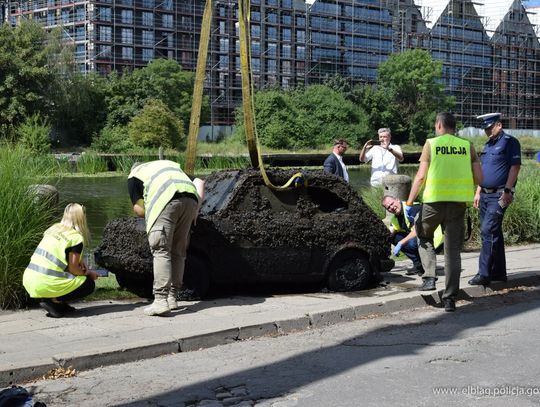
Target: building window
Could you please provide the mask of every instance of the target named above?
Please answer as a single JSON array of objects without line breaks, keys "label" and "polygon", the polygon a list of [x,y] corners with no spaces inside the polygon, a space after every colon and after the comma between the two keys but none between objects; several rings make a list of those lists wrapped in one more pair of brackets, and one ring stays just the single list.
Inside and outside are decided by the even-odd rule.
[{"label": "building window", "polygon": [[145,61],[149,61],[154,58],[154,50],[152,49],[143,48],[142,51],[142,60]]},{"label": "building window", "polygon": [[275,43],[268,43],[268,47],[267,52],[268,57],[275,58],[277,57],[277,44]]},{"label": "building window", "polygon": [[80,27],[76,27],[75,35],[75,39],[78,41],[86,39],[85,38],[86,31],[84,26],[78,26]]},{"label": "building window", "polygon": [[47,25],[50,26],[54,25],[56,24],[56,20],[55,13],[50,11],[49,11],[47,15]]},{"label": "building window", "polygon": [[305,17],[297,17],[296,20],[296,24],[299,26],[304,26],[306,25],[306,21]]},{"label": "building window", "polygon": [[282,64],[282,73],[285,74],[291,74],[291,62],[289,61],[283,61]]},{"label": "building window", "polygon": [[219,69],[226,70],[228,69],[229,62],[229,58],[228,55],[220,55],[219,58]]},{"label": "building window", "polygon": [[149,12],[143,12],[142,15],[142,24],[146,26],[152,26],[153,24],[153,13]]},{"label": "building window", "polygon": [[292,17],[289,15],[282,15],[282,22],[284,25],[291,26],[292,24]]},{"label": "building window", "polygon": [[99,41],[110,42],[112,41],[112,28],[107,26],[99,26]]},{"label": "building window", "polygon": [[303,46],[297,46],[296,49],[296,58],[299,59],[304,59],[305,57],[305,47]]},{"label": "building window", "polygon": [[108,45],[101,45],[100,48],[99,56],[102,57],[109,57],[109,59],[112,55],[112,46]]},{"label": "building window", "polygon": [[123,59],[132,60],[133,58],[133,48],[129,47],[122,47],[122,57]]},{"label": "building window", "polygon": [[271,74],[275,74],[277,71],[277,64],[276,60],[270,59],[269,59],[265,62],[267,62],[267,73]]},{"label": "building window", "polygon": [[220,38],[220,52],[225,53],[227,53],[229,50],[229,39],[227,38]]},{"label": "building window", "polygon": [[305,31],[301,30],[297,30],[297,41],[300,42],[305,42]]},{"label": "building window", "polygon": [[282,47],[282,57],[285,58],[291,58],[291,53],[292,55],[291,48],[292,48],[291,45],[284,44]]},{"label": "building window", "polygon": [[133,0],[121,0],[120,2],[122,5],[131,6],[133,5]]},{"label": "building window", "polygon": [[258,25],[252,25],[251,28],[251,36],[257,38],[261,37],[260,36],[260,28],[262,28]]},{"label": "building window", "polygon": [[75,9],[76,21],[84,21],[86,18],[86,12],[84,7],[76,7]]},{"label": "building window", "polygon": [[110,22],[111,20],[112,15],[111,8],[107,7],[100,7],[98,13],[98,19],[101,21],[105,21]]},{"label": "building window", "polygon": [[258,11],[252,11],[251,14],[251,20],[254,21],[260,21],[261,17],[261,13]]},{"label": "building window", "polygon": [[283,28],[282,31],[282,40],[285,41],[291,41],[292,38],[291,29],[287,28]]},{"label": "building window", "polygon": [[277,14],[273,13],[268,13],[267,17],[267,21],[270,23],[277,24],[278,21]]},{"label": "building window", "polygon": [[174,35],[171,33],[170,33],[166,35],[166,41],[167,47],[172,48],[174,47]]},{"label": "building window", "polygon": [[153,8],[154,6],[154,0],[143,0],[142,2],[142,6],[146,8]]},{"label": "building window", "polygon": [[252,56],[260,56],[260,42],[258,41],[252,41],[251,46],[251,52]]},{"label": "building window", "polygon": [[75,53],[75,57],[78,58],[84,58],[86,49],[84,44],[78,44],[76,47]]},{"label": "building window", "polygon": [[171,0],[164,0],[162,3],[162,8],[168,10],[173,10],[173,1]]},{"label": "building window", "polygon": [[131,10],[121,10],[121,22],[124,24],[132,24],[133,22],[133,11]]},{"label": "building window", "polygon": [[131,29],[127,29],[123,28],[121,31],[121,37],[122,35],[121,42],[124,44],[133,44],[133,30]]},{"label": "building window", "polygon": [[143,45],[154,45],[154,32],[152,31],[143,30],[142,33],[142,41]]},{"label": "building window", "polygon": [[164,14],[162,17],[162,23],[163,27],[168,28],[172,28],[173,26],[173,15],[169,14]]},{"label": "building window", "polygon": [[267,38],[271,40],[277,40],[277,28],[275,27],[267,27]]},{"label": "building window", "polygon": [[252,71],[256,72],[260,72],[261,65],[260,63],[260,59],[258,58],[252,58],[251,63],[251,65]]}]

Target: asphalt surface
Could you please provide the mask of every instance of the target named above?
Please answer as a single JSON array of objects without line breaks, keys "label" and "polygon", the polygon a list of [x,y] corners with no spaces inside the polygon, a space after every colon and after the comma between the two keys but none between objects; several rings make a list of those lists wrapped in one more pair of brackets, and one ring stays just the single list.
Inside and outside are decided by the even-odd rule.
[{"label": "asphalt surface", "polygon": [[[142,308],[147,305],[146,301],[81,302],[75,305],[79,310],[71,316],[61,319],[46,318],[42,309],[11,312],[0,311],[0,387],[21,383],[47,375],[52,376],[70,367],[81,370],[145,359],[167,354],[197,350],[262,336],[273,336],[325,326],[429,305],[439,306],[444,277],[437,282],[437,291],[422,294],[415,289],[421,282],[419,277],[403,275],[410,262],[402,262],[390,273],[384,274],[386,285],[369,290],[347,293],[321,293],[251,297],[237,296],[186,304],[187,310],[171,312],[167,317],[148,317],[143,314]],[[540,285],[540,245],[507,248],[508,283],[494,283],[489,289],[468,286],[467,282],[477,271],[478,253],[462,253],[461,298],[480,297],[498,290],[514,287]],[[443,265],[443,259],[439,256],[438,264]]]}]

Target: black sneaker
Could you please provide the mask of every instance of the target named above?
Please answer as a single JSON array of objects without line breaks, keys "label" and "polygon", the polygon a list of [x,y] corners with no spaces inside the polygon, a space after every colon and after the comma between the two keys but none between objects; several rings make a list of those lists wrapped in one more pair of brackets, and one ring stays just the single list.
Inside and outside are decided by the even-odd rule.
[{"label": "black sneaker", "polygon": [[61,318],[65,315],[61,308],[61,305],[53,302],[51,299],[42,299],[42,300],[39,304],[41,308],[45,309],[47,312],[46,316],[53,318]]},{"label": "black sneaker", "polygon": [[443,299],[444,307],[445,311],[448,312],[454,312],[456,309],[455,300],[452,298],[445,298],[447,299]]},{"label": "black sneaker", "polygon": [[490,285],[491,281],[489,277],[485,277],[479,274],[476,274],[472,279],[468,281],[468,284],[471,285],[481,285],[485,287],[487,287]]},{"label": "black sneaker", "polygon": [[417,289],[420,291],[429,291],[436,290],[436,286],[435,281],[436,283],[436,278],[430,277],[425,277],[427,278],[423,278],[423,282],[422,285]]}]

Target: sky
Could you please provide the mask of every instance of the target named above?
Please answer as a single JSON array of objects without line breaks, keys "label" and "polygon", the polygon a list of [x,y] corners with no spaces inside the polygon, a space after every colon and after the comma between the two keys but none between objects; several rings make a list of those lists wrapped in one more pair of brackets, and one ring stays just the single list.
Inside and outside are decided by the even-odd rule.
[{"label": "sky", "polygon": [[540,0],[528,0],[530,1],[525,1],[524,4],[526,7],[533,6],[540,6]]}]

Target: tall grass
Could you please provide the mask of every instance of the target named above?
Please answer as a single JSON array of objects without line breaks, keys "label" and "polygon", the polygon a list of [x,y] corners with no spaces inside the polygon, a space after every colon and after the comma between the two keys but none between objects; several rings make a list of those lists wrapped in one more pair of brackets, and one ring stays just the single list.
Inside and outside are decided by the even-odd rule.
[{"label": "tall grass", "polygon": [[20,148],[0,144],[0,290],[0,308],[17,308],[23,306],[27,300],[27,296],[22,284],[22,275],[36,246],[39,242],[45,229],[54,221],[54,210],[48,208],[45,202],[36,202],[29,192],[29,186],[36,183],[47,183],[46,175],[51,173],[53,167],[44,160],[35,159]]},{"label": "tall grass", "polygon": [[102,172],[108,171],[107,163],[105,159],[94,152],[88,152],[80,156],[77,161],[77,171],[88,174],[96,174]]}]

